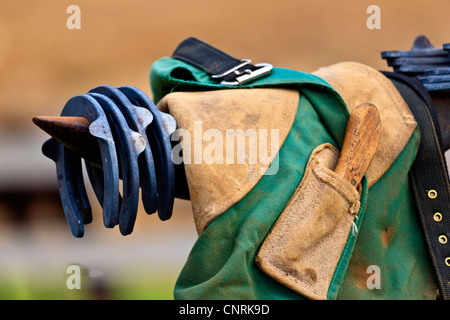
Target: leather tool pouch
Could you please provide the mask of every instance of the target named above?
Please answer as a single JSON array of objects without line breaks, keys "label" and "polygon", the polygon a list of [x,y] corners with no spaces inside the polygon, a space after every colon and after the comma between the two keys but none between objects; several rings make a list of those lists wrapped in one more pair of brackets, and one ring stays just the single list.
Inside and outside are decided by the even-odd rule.
[{"label": "leather tool pouch", "polygon": [[302,180],[295,192],[265,239],[255,259],[258,266],[267,274],[281,283],[309,299],[327,299],[332,282],[338,281],[346,267],[348,257],[354,244],[357,226],[362,221],[361,204],[361,193],[366,192],[367,188],[359,186],[358,190],[342,177],[333,172],[340,152],[330,144],[322,144],[312,152]]}]

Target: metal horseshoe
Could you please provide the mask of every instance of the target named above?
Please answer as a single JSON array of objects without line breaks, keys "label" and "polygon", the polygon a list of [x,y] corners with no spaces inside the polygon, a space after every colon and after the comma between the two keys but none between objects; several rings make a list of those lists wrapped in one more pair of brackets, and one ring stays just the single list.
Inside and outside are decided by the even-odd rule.
[{"label": "metal horseshoe", "polygon": [[157,182],[154,162],[152,152],[148,140],[146,132],[147,128],[153,120],[153,116],[149,110],[141,107],[134,106],[121,91],[114,87],[108,85],[104,85],[95,88],[89,91],[91,93],[97,93],[108,97],[117,105],[124,116],[130,128],[135,131],[141,134],[145,142],[146,147],[142,153],[138,156],[138,161],[140,184],[142,191],[142,200],[145,211],[149,214],[156,212],[158,204],[157,201]]},{"label": "metal horseshoe", "polygon": [[[119,226],[120,232],[124,235],[130,234],[133,229],[137,213],[139,201],[139,173],[137,160],[139,155],[145,148],[145,142],[140,134],[134,131],[129,128],[126,120],[117,105],[110,99],[102,94],[94,93],[87,93],[99,103],[106,115],[116,145],[119,163],[123,184],[123,193],[119,213]],[[105,193],[109,186],[105,183]],[[91,165],[87,163],[87,166]]]},{"label": "metal horseshoe", "polygon": [[[104,197],[103,218],[105,227],[113,227],[116,223],[118,215],[119,172],[116,149],[106,116],[100,104],[93,98],[87,95],[80,95],[72,98],[67,102],[60,116],[80,116],[85,118],[90,122],[89,130],[92,135],[97,138],[102,160],[103,171],[105,172],[103,183],[109,186],[109,190],[105,190]],[[82,237],[84,233],[84,224],[88,223],[92,221],[92,215],[85,188],[82,175],[81,157],[68,150],[61,144],[52,138],[43,144],[43,153],[48,157],[55,161],[57,170],[58,184],[59,191],[65,215],[72,233],[76,237]]]},{"label": "metal horseshoe", "polygon": [[134,105],[145,108],[153,114],[153,121],[148,128],[148,134],[150,145],[153,151],[154,158],[157,171],[158,197],[158,215],[162,221],[171,218],[173,208],[175,191],[175,167],[172,158],[172,150],[170,137],[176,128],[176,121],[171,115],[164,113],[157,109],[155,105],[150,98],[137,88],[129,86],[117,87],[128,99]]}]

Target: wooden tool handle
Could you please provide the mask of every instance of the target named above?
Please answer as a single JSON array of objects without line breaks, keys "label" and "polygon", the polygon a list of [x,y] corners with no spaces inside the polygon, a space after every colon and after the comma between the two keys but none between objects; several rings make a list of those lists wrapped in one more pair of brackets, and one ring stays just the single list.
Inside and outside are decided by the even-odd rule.
[{"label": "wooden tool handle", "polygon": [[348,121],[343,145],[340,156],[334,172],[348,180],[352,185],[357,186],[367,170],[373,158],[378,147],[381,131],[381,122],[377,108],[373,104],[367,103],[363,103],[355,108],[351,113]]}]

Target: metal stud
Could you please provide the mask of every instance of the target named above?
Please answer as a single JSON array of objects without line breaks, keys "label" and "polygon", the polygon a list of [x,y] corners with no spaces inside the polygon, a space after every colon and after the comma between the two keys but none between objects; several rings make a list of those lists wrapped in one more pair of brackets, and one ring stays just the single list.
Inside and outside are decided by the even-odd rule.
[{"label": "metal stud", "polygon": [[439,242],[442,244],[446,244],[447,242],[447,237],[445,235],[441,235],[440,237],[439,235]]},{"label": "metal stud", "polygon": [[433,217],[434,221],[439,222],[442,220],[442,214],[440,212],[436,212]]},{"label": "metal stud", "polygon": [[437,196],[437,191],[433,189],[431,190],[429,190],[428,193],[428,197],[431,199],[435,199]]},{"label": "metal stud", "polygon": [[445,264],[450,267],[450,257],[447,257],[445,260]]}]

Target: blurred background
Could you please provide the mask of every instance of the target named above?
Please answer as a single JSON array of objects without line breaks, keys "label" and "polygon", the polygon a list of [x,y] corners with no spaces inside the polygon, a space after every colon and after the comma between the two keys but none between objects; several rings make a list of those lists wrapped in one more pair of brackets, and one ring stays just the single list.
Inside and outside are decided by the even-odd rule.
[{"label": "blurred background", "polygon": [[[152,97],[148,80],[149,69],[155,60],[171,54],[180,41],[189,36],[200,38],[238,58],[251,58],[254,63],[267,62],[275,66],[307,72],[341,61],[357,61],[381,70],[390,70],[380,55],[381,50],[409,50],[416,35],[425,34],[437,48],[450,41],[449,0],[420,1],[354,0],[335,1],[327,0],[280,0],[276,1],[250,0],[206,1],[198,0],[180,1],[132,0],[128,1],[48,0],[33,1],[17,0],[1,0],[0,5],[0,299],[173,299],[172,290],[178,275],[197,237],[189,201],[177,200],[172,220],[161,222],[156,215],[148,216],[143,210],[139,211],[134,232],[126,237],[121,236],[119,229],[104,229],[100,209],[89,188],[94,217],[93,223],[87,226],[83,238],[75,239],[71,234],[64,217],[58,193],[54,163],[41,154],[41,145],[49,137],[32,123],[32,117],[38,115],[58,115],[68,99],[103,84],[136,86]],[[66,286],[66,267],[77,263],[83,270],[82,290],[68,290]],[[369,30],[366,26],[368,6],[374,4],[381,8],[381,30]],[[67,7],[75,4],[81,8],[81,30],[67,29]]]}]

